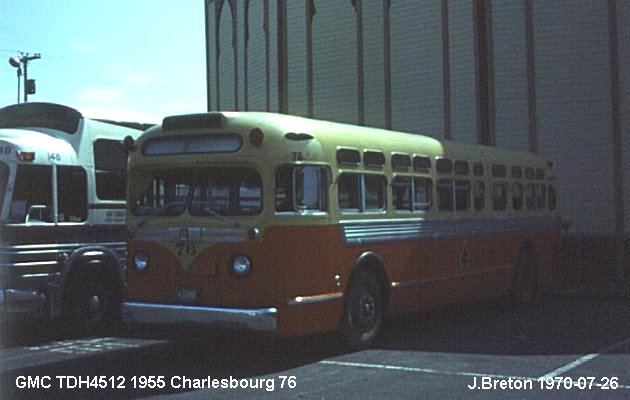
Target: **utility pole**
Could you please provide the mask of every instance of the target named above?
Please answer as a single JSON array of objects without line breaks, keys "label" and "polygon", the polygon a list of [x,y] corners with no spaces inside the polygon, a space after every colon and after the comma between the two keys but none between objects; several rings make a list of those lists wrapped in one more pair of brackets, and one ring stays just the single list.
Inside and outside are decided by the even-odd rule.
[{"label": "utility pole", "polygon": [[13,57],[9,59],[10,66],[17,68],[18,84],[18,102],[19,104],[20,86],[20,78],[22,74],[22,66],[23,68],[23,90],[24,102],[28,102],[28,94],[35,94],[36,90],[35,81],[34,79],[28,79],[28,63],[33,60],[40,59],[41,57],[40,53],[36,53],[32,56],[27,53],[21,53],[21,57]]}]

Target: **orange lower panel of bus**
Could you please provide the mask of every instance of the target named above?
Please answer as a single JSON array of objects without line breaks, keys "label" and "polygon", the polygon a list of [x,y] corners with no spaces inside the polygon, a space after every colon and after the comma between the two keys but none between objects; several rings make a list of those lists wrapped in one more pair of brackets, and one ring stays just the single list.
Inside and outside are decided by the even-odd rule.
[{"label": "orange lower panel of bus", "polygon": [[[559,240],[559,229],[513,233],[361,244],[346,244],[339,225],[311,226],[278,226],[267,229],[258,240],[235,243],[194,243],[194,250],[174,243],[159,243],[147,241],[129,241],[129,265],[134,266],[134,256],[140,252],[148,255],[149,267],[142,273],[132,267],[128,269],[128,301],[167,304],[187,304],[199,306],[234,308],[250,308],[273,307],[277,309],[277,334],[284,336],[302,335],[328,331],[338,328],[344,312],[344,297],[353,269],[362,255],[368,252],[375,254],[382,261],[387,281],[382,283],[389,299],[387,314],[392,315],[428,308],[441,304],[476,300],[508,293],[513,282],[515,266],[525,243],[532,247],[536,258],[540,285],[545,286],[553,280],[553,262]],[[251,261],[251,273],[245,277],[237,277],[231,271],[231,260],[238,254],[246,255]]]}]

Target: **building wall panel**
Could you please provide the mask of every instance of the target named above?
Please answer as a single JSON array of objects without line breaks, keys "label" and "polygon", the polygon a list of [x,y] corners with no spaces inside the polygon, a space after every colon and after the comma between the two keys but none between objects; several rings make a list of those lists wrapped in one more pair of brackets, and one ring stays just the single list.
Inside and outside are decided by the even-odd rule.
[{"label": "building wall panel", "polygon": [[247,109],[254,111],[266,111],[266,88],[267,74],[265,58],[266,50],[266,38],[264,28],[264,1],[249,1],[248,22],[247,24],[249,35],[247,46]]},{"label": "building wall panel", "polygon": [[233,37],[233,31],[234,27],[232,19],[232,13],[228,1],[223,1],[218,20],[219,24],[219,41],[218,45],[219,51],[218,58],[219,62],[217,74],[218,74],[218,89],[217,108],[220,110],[236,110],[236,99],[235,95],[236,79],[234,58]]},{"label": "building wall panel", "polygon": [[449,43],[450,77],[451,121],[451,134],[454,141],[469,143],[478,143],[477,120],[477,100],[475,46],[475,35],[472,2],[465,0],[449,0]]},{"label": "building wall panel", "polygon": [[496,146],[517,150],[529,151],[528,92],[524,6],[523,0],[500,0],[493,1],[491,7],[493,55],[494,98],[495,116],[494,125],[496,142]]},{"label": "building wall panel", "polygon": [[391,24],[391,61],[392,103],[392,129],[420,133],[443,139],[444,125],[442,58],[441,0],[419,2],[392,2],[390,18]]},{"label": "building wall panel", "polygon": [[312,29],[313,41],[313,112],[315,118],[352,123],[358,123],[358,90],[356,12],[350,1],[326,0],[316,0]]},{"label": "building wall panel", "polygon": [[207,63],[206,67],[207,71],[207,85],[208,89],[207,100],[207,104],[208,110],[216,110],[216,78],[215,62],[216,50],[216,2],[206,2],[206,53]]},{"label": "building wall panel", "polygon": [[385,107],[385,80],[384,76],[385,72],[384,49],[384,26],[383,3],[376,1],[363,1],[363,8],[364,78],[364,103],[365,117],[364,121],[367,126],[372,126],[382,128],[386,128]]},{"label": "building wall panel", "polygon": [[626,1],[616,1],[617,19],[618,54],[619,64],[620,102],[620,109],[622,144],[622,167],[623,179],[624,223],[625,233],[630,235],[630,64],[625,60],[630,60],[630,2]]},{"label": "building wall panel", "polygon": [[613,233],[615,227],[612,178],[611,109],[609,50],[608,39],[607,2],[564,0],[551,2],[539,0],[533,4],[535,39],[537,111],[539,153],[555,162],[557,174],[562,185],[561,198],[566,215],[573,220],[572,232],[592,234]]},{"label": "building wall panel", "polygon": [[288,72],[287,76],[288,90],[288,110],[289,114],[307,116],[308,112],[307,79],[307,43],[306,39],[308,26],[306,9],[307,5],[307,0],[296,0],[287,2],[287,42]]}]

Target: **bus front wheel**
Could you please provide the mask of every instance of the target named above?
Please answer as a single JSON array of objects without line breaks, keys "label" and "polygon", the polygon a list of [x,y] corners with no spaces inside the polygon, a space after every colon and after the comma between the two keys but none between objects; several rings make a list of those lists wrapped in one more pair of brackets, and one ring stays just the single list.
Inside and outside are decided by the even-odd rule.
[{"label": "bus front wheel", "polygon": [[119,319],[120,303],[120,295],[116,285],[102,273],[95,271],[83,271],[69,284],[65,305],[65,322],[68,332],[73,336],[90,336],[106,334],[112,332]]},{"label": "bus front wheel", "polygon": [[383,295],[379,285],[374,275],[365,271],[357,271],[353,276],[346,294],[346,298],[344,316],[342,327],[342,334],[345,344],[351,349],[361,349],[369,347],[375,342],[381,329],[383,324],[384,306]]}]

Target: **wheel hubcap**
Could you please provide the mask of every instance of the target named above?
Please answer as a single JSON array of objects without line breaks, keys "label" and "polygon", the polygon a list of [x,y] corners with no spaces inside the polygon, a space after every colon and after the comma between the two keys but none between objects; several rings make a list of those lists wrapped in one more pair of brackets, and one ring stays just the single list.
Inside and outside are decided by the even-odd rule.
[{"label": "wheel hubcap", "polygon": [[98,318],[101,311],[101,304],[102,302],[100,297],[96,294],[93,295],[93,296],[89,298],[88,302],[90,317],[92,319],[96,319]]},{"label": "wheel hubcap", "polygon": [[375,322],[376,318],[376,305],[374,299],[371,295],[367,294],[363,294],[359,300],[358,321],[360,325],[365,328],[369,328],[373,326]]}]

